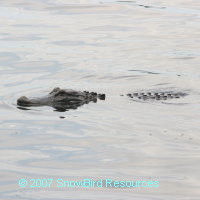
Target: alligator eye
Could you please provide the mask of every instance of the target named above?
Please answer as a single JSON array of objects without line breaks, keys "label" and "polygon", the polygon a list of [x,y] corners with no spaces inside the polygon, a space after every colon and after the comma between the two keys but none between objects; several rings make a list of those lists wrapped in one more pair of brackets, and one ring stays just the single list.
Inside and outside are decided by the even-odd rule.
[{"label": "alligator eye", "polygon": [[57,94],[60,96],[64,96],[66,92],[65,91],[61,91]]},{"label": "alligator eye", "polygon": [[56,92],[60,90],[60,88],[58,87],[54,88],[49,94],[53,94],[51,93]]},{"label": "alligator eye", "polygon": [[55,94],[55,97],[59,96],[63,96],[67,93],[66,92],[62,90],[58,92]]}]

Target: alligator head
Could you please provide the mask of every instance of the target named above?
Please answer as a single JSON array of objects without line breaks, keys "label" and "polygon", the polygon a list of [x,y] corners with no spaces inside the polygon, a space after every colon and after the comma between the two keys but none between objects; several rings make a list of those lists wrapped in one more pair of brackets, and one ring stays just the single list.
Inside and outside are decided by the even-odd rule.
[{"label": "alligator head", "polygon": [[97,99],[105,100],[105,94],[98,94],[94,92],[82,91],[84,92],[67,89],[54,88],[49,94],[43,97],[35,98],[28,98],[24,96],[20,97],[17,101],[17,105],[25,107],[34,106],[50,106],[54,107],[58,111],[65,111],[69,109],[75,109],[81,106],[90,102],[97,102]]}]

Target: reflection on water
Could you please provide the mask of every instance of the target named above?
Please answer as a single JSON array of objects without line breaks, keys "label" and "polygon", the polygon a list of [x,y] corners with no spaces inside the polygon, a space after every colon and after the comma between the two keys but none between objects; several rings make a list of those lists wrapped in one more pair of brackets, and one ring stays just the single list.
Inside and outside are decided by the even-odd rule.
[{"label": "reflection on water", "polygon": [[[0,129],[1,138],[0,161],[1,188],[0,193],[3,199],[105,199],[158,199],[199,199],[199,160],[200,150],[199,123],[200,115],[198,111],[200,103],[199,92],[200,71],[199,66],[200,51],[199,46],[199,31],[200,3],[194,0],[154,1],[140,0],[136,1],[92,0],[40,0],[36,1],[12,0],[1,0],[0,5]],[[87,90],[106,94],[106,101],[99,101],[95,103],[85,104],[77,109],[62,113],[54,112],[54,108],[46,106],[40,107],[32,107],[26,110],[17,108],[17,99],[22,96],[30,96],[41,97],[55,87],[71,89],[82,91]],[[126,188],[122,189],[114,188],[69,189],[65,188],[19,188],[17,181],[23,178],[29,179],[36,178],[62,178],[68,180],[82,180],[87,177],[95,180],[111,178],[115,180],[158,180],[161,186],[157,188]],[[143,91],[170,91],[187,93],[188,95],[182,98],[156,102],[150,101],[143,103],[121,95]]]}]

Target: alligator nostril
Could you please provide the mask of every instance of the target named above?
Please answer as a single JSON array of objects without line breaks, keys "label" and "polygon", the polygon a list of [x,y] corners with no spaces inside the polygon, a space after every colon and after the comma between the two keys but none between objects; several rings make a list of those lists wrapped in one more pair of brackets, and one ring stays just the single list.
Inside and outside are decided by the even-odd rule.
[{"label": "alligator nostril", "polygon": [[25,96],[23,96],[19,98],[18,101],[28,101],[29,99]]},{"label": "alligator nostril", "polygon": [[17,104],[20,105],[24,104],[29,103],[29,99],[25,96],[20,97],[17,101]]}]

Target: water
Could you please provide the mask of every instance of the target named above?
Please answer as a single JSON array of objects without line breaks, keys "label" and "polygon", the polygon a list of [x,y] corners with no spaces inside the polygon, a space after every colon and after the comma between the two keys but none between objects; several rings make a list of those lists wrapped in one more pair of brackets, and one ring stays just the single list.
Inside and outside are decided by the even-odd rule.
[{"label": "water", "polygon": [[[0,128],[1,139],[0,156],[1,199],[7,200],[14,199],[134,199],[181,199],[195,200],[199,199],[200,135],[199,122],[200,118],[199,107],[200,71],[199,67],[200,55],[199,35],[200,29],[200,3],[194,0],[154,1],[131,1],[53,0],[26,1],[22,0],[2,0],[0,4]],[[41,96],[51,91],[55,87],[68,88],[106,93],[106,100],[88,104],[67,112],[56,112],[52,107],[34,107],[29,110],[21,110],[16,107],[16,100],[21,96]],[[157,188],[60,188],[56,187],[44,188],[19,188],[18,181],[23,178],[28,180],[48,178],[71,180],[75,181],[89,178],[93,180],[109,179],[124,181],[129,180],[157,180],[161,185]],[[143,102],[132,101],[127,96],[119,96],[133,91],[180,91],[190,94],[184,98],[163,102]]]}]

